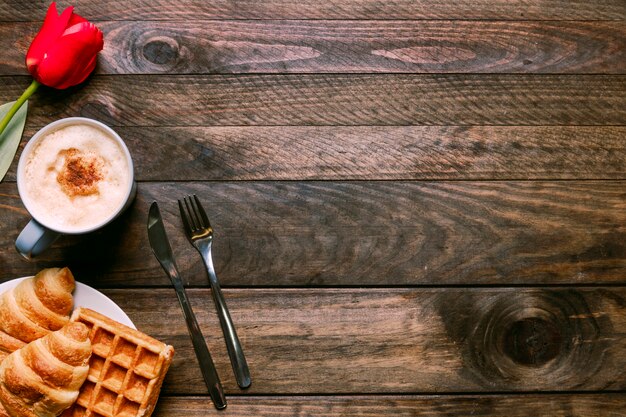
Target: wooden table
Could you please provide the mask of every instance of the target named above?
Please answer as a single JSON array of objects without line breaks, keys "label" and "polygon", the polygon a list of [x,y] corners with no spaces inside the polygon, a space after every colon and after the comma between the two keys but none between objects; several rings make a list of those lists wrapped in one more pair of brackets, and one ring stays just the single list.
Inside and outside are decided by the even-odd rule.
[{"label": "wooden table", "polygon": [[[14,167],[0,187],[0,280],[31,274],[46,266],[69,265],[79,280],[101,289],[124,309],[140,329],[175,346],[177,354],[164,386],[156,416],[626,416],[626,3],[622,0],[583,1],[435,0],[178,0],[75,0],[76,12],[96,22],[106,35],[97,73],[82,86],[66,91],[41,90],[31,101],[25,139],[44,125],[59,118],[78,115],[98,119],[114,127],[127,142],[136,163],[139,192],[133,208],[106,230],[85,238],[64,238],[35,262],[22,261],[12,246],[29,217],[17,195]],[[213,259],[251,367],[254,385],[245,392],[236,387],[199,256],[184,238],[175,200],[192,192],[204,201],[216,233]],[[146,225],[148,205],[158,200],[196,312],[228,394],[229,408],[219,414],[209,401],[173,289],[148,248]],[[48,1],[1,0],[0,5],[0,103],[15,99],[31,81],[24,68],[24,54],[44,15]]]}]

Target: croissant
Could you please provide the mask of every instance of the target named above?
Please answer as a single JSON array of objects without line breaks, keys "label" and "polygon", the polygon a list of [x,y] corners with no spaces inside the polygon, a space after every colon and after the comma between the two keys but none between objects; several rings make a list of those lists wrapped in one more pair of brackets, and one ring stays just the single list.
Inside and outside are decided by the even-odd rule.
[{"label": "croissant", "polygon": [[76,401],[81,386],[87,377],[89,369],[89,359],[92,351],[88,327],[81,323],[71,322],[61,329],[31,343],[9,355],[0,365],[0,401],[7,413],[0,412],[0,416],[21,417],[56,417]]},{"label": "croissant", "polygon": [[24,280],[15,287],[0,296],[0,352],[0,359],[10,353],[30,342],[42,337],[51,332],[59,329],[69,322],[69,317],[73,304],[72,293],[75,287],[74,277],[68,268],[51,268],[42,270],[33,278]]}]

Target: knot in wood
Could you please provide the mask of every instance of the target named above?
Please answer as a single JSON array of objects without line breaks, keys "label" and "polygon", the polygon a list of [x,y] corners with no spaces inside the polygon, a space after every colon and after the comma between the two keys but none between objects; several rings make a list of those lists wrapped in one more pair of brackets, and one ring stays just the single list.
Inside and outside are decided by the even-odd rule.
[{"label": "knot in wood", "polygon": [[159,65],[170,65],[176,63],[179,57],[179,48],[178,44],[174,39],[162,37],[157,38],[153,38],[143,46],[143,55],[145,59],[154,64]]},{"label": "knot in wood", "polygon": [[[449,312],[446,326],[451,336],[463,344],[463,361],[470,373],[465,376],[489,388],[534,390],[559,385],[570,387],[582,385],[600,369],[606,343],[603,335],[611,333],[610,322],[601,321],[591,311],[583,294],[573,290],[532,290],[511,294],[498,294],[481,299],[469,298],[460,302],[458,308],[468,312],[462,323],[456,322],[453,326]],[[463,334],[465,328],[468,333]]]},{"label": "knot in wood", "polygon": [[505,332],[503,343],[503,352],[514,361],[522,365],[535,366],[540,366],[558,356],[562,347],[563,340],[561,330],[555,323],[536,317],[528,317],[520,320],[511,324]]}]

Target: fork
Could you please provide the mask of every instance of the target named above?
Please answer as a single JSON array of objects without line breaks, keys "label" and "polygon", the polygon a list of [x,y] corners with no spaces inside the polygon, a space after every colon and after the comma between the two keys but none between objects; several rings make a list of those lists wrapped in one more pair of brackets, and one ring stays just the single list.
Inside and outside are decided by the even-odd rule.
[{"label": "fork", "polygon": [[248,365],[238,338],[214,269],[212,258],[212,252],[213,230],[206,214],[197,196],[186,196],[178,202],[182,220],[188,239],[201,255],[208,272],[212,295],[225,339],[227,349],[235,377],[240,388],[247,388],[252,384]]}]

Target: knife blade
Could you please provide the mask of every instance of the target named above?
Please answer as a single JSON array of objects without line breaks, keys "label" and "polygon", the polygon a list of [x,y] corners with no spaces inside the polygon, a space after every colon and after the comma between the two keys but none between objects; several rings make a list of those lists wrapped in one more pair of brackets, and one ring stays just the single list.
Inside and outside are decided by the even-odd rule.
[{"label": "knife blade", "polygon": [[215,407],[219,409],[225,408],[227,404],[221,383],[214,364],[190,303],[180,277],[157,203],[153,202],[150,207],[147,225],[149,241],[153,253],[169,277],[175,289],[192,341],[202,374]]}]

